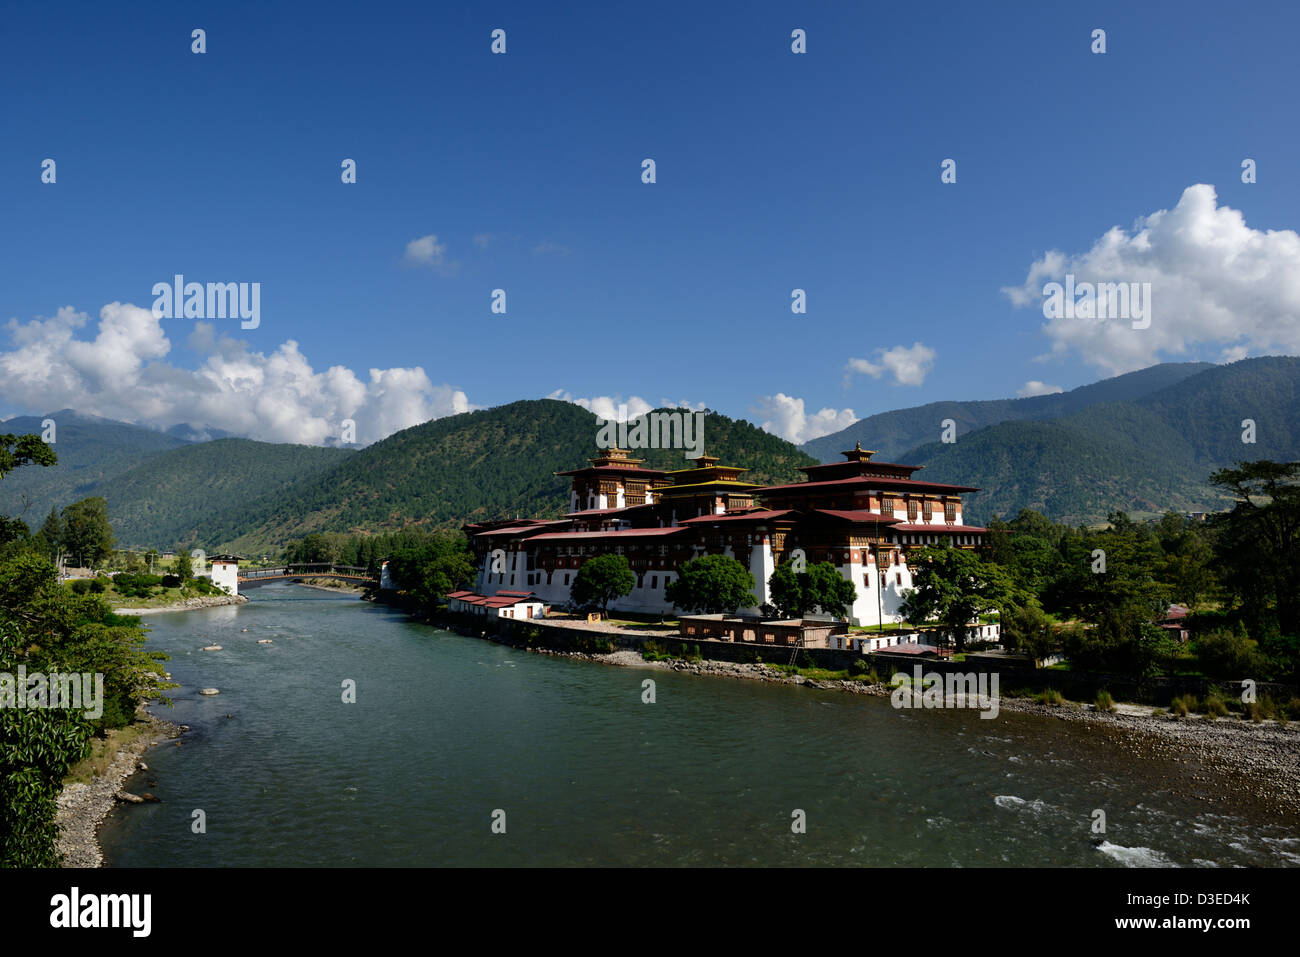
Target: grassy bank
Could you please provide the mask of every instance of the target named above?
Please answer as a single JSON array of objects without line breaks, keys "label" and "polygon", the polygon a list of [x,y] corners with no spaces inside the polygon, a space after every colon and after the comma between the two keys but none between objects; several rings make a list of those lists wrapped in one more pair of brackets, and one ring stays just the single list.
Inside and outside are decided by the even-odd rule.
[{"label": "grassy bank", "polygon": [[146,721],[137,721],[121,729],[110,729],[103,738],[97,737],[91,738],[91,751],[86,757],[71,767],[63,781],[63,786],[76,783],[90,784],[95,778],[102,777],[114,760],[119,752],[150,732],[150,724]]}]

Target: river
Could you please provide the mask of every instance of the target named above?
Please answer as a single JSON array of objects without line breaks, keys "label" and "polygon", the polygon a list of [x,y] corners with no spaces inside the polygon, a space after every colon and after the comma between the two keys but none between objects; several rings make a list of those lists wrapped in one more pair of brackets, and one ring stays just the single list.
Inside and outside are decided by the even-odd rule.
[{"label": "river", "polygon": [[[175,705],[155,712],[193,730],[145,756],[150,768],[126,783],[129,790],[154,792],[161,803],[117,807],[99,831],[109,866],[859,865],[864,866],[1287,866],[1300,862],[1296,831],[1246,804],[1201,801],[1185,762],[1141,760],[1116,747],[1107,728],[1003,711],[995,721],[966,710],[896,711],[885,698],[587,663],[529,653],[417,624],[390,608],[280,582],[250,590],[247,604],[150,617],[151,644],[170,653]],[[655,703],[642,703],[642,681],[655,680]],[[1105,834],[1091,833],[1096,810],[1106,813]],[[343,683],[355,681],[355,703],[344,703]],[[206,833],[194,833],[195,810],[203,811]]]}]

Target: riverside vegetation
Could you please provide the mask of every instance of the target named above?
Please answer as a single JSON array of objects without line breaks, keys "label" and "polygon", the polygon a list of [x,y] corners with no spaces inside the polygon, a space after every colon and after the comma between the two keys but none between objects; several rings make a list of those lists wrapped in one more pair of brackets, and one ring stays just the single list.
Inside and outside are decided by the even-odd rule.
[{"label": "riverside vegetation", "polygon": [[[105,598],[88,587],[81,594],[61,584],[48,552],[50,543],[19,520],[0,516],[0,673],[90,673],[103,675],[103,711],[97,719],[74,709],[0,707],[0,866],[58,866],[56,803],[65,775],[90,752],[92,740],[129,724],[145,700],[165,699],[164,692],[172,686],[163,678],[164,653],[144,651],[145,634],[137,619],[114,614]],[[0,478],[23,465],[50,466],[56,454],[36,436],[18,436],[0,434]]]}]

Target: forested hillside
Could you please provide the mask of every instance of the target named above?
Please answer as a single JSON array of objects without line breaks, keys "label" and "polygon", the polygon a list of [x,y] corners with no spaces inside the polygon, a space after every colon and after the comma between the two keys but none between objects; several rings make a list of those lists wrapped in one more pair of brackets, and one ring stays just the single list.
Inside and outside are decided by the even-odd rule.
[{"label": "forested hillside", "polygon": [[134,467],[159,455],[186,446],[186,440],[143,427],[66,410],[40,416],[19,416],[0,423],[0,434],[42,434],[45,418],[54,421],[53,446],[58,463],[50,468],[17,470],[0,483],[0,514],[23,519],[30,525],[38,526],[52,508],[59,508],[81,499],[102,493],[93,490]]},{"label": "forested hillside", "polygon": [[[1211,470],[1258,458],[1300,460],[1300,358],[1264,357],[1207,369],[1174,385],[1130,402],[1097,404],[1075,414],[1047,421],[1006,423],[959,434],[955,443],[930,442],[904,453],[903,460],[926,467],[923,477],[979,486],[983,491],[969,498],[967,514],[977,522],[1031,508],[1063,523],[1098,522],[1117,509],[1141,515],[1173,510],[1212,511],[1222,507],[1223,499],[1206,480]],[[1254,443],[1243,442],[1243,420],[1254,422]]]},{"label": "forested hillside", "polygon": [[839,461],[839,451],[852,448],[857,441],[865,448],[877,450],[882,461],[903,461],[904,453],[918,446],[939,440],[944,420],[952,418],[961,434],[1008,421],[1039,420],[1057,418],[1076,413],[1096,404],[1129,401],[1157,392],[1215,366],[1208,363],[1167,363],[1090,384],[1064,393],[1026,398],[976,401],[945,401],[868,416],[839,432],[806,442],[801,448],[822,462]]},{"label": "forested hillside", "polygon": [[92,487],[90,494],[104,496],[120,543],[127,545],[160,546],[206,544],[213,523],[232,520],[261,500],[282,496],[358,453],[351,450],[259,442],[246,439],[227,438],[190,445],[156,457]]},{"label": "forested hillside", "polygon": [[[597,450],[598,419],[579,406],[553,400],[529,400],[432,421],[395,434],[359,452],[334,469],[264,501],[204,523],[202,539],[211,547],[222,545],[249,552],[276,546],[313,532],[388,531],[404,528],[459,527],[463,522],[516,516],[555,517],[567,510],[569,479],[553,473],[584,467]],[[795,481],[803,477],[797,467],[816,462],[791,444],[747,422],[709,412],[705,416],[704,439],[706,451],[724,462],[751,469],[743,478],[760,483]],[[690,466],[683,449],[634,450],[650,467],[677,469]]]}]

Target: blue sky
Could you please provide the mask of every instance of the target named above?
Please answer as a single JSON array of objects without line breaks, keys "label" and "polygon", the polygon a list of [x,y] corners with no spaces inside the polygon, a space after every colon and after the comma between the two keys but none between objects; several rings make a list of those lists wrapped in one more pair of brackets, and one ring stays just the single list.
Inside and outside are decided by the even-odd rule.
[{"label": "blue sky", "polygon": [[[611,399],[700,403],[802,440],[875,412],[941,399],[1011,397],[1032,381],[1066,389],[1149,363],[1300,351],[1300,204],[1295,5],[1121,4],[872,5],[752,2],[699,4],[311,4],[142,4],[134,14],[106,5],[10,4],[0,31],[0,194],[1,200],[0,415],[68,407],[160,426],[186,420],[272,440],[328,441],[341,417],[354,416],[364,442],[438,413],[559,394],[605,409]],[[1018,306],[1008,287],[1034,295],[1055,266],[1102,278],[1154,282],[1151,332],[1046,324],[1037,302]],[[153,302],[152,285],[180,273],[193,282],[261,282],[260,326],[143,317]],[[807,290],[807,315],[791,314],[791,289]],[[490,53],[491,30],[506,29],[507,54]],[[1148,238],[1135,223],[1172,209]],[[792,29],[807,31],[807,54],[791,53]],[[943,159],[957,160],[957,183],[939,181]],[[357,183],[339,182],[344,158],[357,161]],[[494,288],[506,290],[506,315],[489,311]],[[207,53],[191,53],[193,28],[206,30]],[[1240,181],[1245,157],[1257,161],[1257,183]],[[1106,30],[1106,53],[1091,53],[1093,29]],[[56,183],[41,183],[43,159],[56,160]],[[657,183],[640,181],[645,157],[655,159]],[[1029,282],[1030,268],[1054,250],[1062,253]],[[1103,251],[1092,248],[1114,226],[1124,231]]]}]

